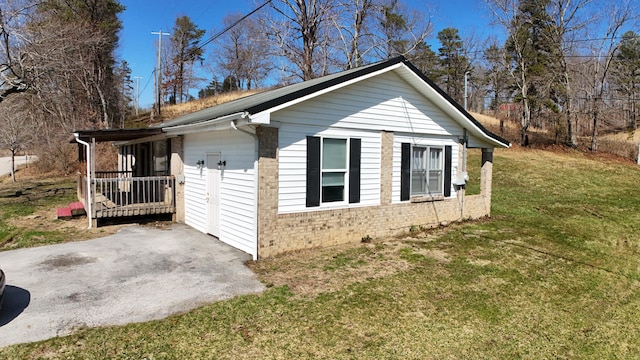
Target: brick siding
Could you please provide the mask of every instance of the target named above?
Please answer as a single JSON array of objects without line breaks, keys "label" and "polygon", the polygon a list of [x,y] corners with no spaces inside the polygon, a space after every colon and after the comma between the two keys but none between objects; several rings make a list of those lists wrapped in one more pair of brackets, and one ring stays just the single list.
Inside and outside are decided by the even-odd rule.
[{"label": "brick siding", "polygon": [[[479,218],[490,214],[491,179],[492,173],[492,149],[483,149],[483,161],[481,175],[481,195],[464,196],[464,190],[457,191],[457,198],[416,203],[391,203],[392,178],[393,132],[382,132],[381,175],[381,204],[377,206],[354,207],[331,210],[318,210],[298,213],[278,214],[278,128],[261,127],[256,130],[259,142],[258,238],[258,258],[273,256],[280,253],[308,248],[329,246],[350,242],[359,242],[365,236],[376,237],[395,235],[408,230],[413,226],[434,227],[463,219]],[[460,212],[464,205],[464,213]]]}]

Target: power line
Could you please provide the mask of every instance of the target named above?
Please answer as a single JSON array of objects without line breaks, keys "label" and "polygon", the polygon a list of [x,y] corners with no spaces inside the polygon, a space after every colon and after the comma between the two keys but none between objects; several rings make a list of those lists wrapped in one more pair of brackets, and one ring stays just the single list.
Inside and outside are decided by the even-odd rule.
[{"label": "power line", "polygon": [[218,38],[242,21],[264,7],[268,4],[272,2],[272,0],[267,0],[267,1],[249,13],[245,15],[238,20],[212,36],[203,43],[196,49],[202,49],[202,48]]}]

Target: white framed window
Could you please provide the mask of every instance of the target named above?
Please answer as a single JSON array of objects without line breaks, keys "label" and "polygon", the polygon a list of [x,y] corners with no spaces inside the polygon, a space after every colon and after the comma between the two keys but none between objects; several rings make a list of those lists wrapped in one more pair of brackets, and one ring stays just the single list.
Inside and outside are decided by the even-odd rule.
[{"label": "white framed window", "polygon": [[336,202],[340,202],[345,201],[345,190],[347,186],[348,179],[346,175],[348,171],[348,146],[347,139],[329,138],[323,138],[321,144],[321,203]]},{"label": "white framed window", "polygon": [[342,138],[307,136],[306,200],[306,207],[316,207],[322,204],[351,204],[360,202],[360,194],[361,138]]},{"label": "white framed window", "polygon": [[443,148],[432,146],[413,146],[411,150],[411,188],[410,192],[411,196],[428,195],[442,195],[444,191],[443,183],[444,163]]}]

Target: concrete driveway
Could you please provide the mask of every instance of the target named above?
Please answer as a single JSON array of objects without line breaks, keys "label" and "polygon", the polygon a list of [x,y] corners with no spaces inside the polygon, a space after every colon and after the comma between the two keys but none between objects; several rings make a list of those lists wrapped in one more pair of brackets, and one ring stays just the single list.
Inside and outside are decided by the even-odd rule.
[{"label": "concrete driveway", "polygon": [[163,318],[175,313],[183,312],[214,301],[230,298],[241,294],[262,292],[264,287],[244,264],[251,256],[220,242],[185,225],[175,224],[166,230],[137,226],[128,227],[113,235],[98,239],[10,251],[0,252],[0,265],[7,275],[6,299],[0,314],[0,346],[35,341],[68,334],[79,328],[131,323]]}]

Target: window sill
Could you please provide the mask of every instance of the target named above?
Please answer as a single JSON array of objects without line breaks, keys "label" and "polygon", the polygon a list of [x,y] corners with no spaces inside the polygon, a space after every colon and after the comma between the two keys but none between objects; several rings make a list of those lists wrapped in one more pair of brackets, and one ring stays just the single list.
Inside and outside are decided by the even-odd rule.
[{"label": "window sill", "polygon": [[410,198],[410,202],[413,203],[421,203],[426,202],[441,201],[445,199],[444,195],[424,195],[420,196],[413,196]]}]

